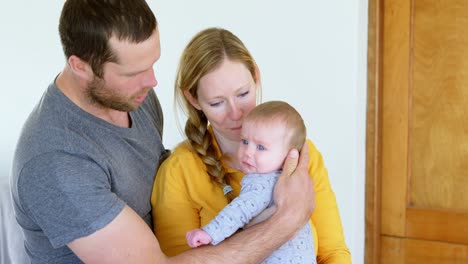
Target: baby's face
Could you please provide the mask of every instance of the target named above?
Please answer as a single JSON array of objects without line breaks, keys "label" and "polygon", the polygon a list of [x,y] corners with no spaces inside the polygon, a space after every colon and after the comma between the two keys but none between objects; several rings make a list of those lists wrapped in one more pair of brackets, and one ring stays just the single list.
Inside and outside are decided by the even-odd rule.
[{"label": "baby's face", "polygon": [[260,123],[256,123],[250,121],[242,123],[241,140],[238,152],[238,157],[241,169],[245,173],[269,173],[281,169],[286,156],[289,151],[288,144],[287,133],[285,125],[278,122]]}]

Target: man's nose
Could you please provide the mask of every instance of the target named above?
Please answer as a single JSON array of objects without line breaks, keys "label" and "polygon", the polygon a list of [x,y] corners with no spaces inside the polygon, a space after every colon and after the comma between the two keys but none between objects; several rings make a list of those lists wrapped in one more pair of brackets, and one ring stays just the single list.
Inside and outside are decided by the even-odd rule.
[{"label": "man's nose", "polygon": [[151,68],[145,74],[143,78],[143,86],[148,87],[153,87],[157,86],[158,82],[155,75],[154,70],[155,69]]}]

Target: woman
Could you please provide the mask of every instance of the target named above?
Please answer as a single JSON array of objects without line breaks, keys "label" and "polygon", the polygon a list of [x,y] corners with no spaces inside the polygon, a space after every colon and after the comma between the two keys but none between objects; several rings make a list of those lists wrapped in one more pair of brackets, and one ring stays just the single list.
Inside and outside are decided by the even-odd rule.
[{"label": "woman", "polygon": [[[171,155],[160,167],[155,180],[152,197],[154,229],[163,251],[171,256],[190,249],[185,239],[186,232],[205,225],[217,215],[240,191],[240,183],[244,175],[240,170],[235,156],[241,139],[240,134],[243,117],[255,107],[261,90],[259,70],[254,60],[242,42],[229,31],[217,28],[209,28],[198,33],[189,43],[182,54],[176,79],[175,90],[175,97],[180,106],[187,112],[188,118],[185,127],[186,140],[178,145]],[[334,194],[331,188],[322,157],[311,141],[307,140],[310,158],[309,163],[309,174],[314,182],[316,208],[310,220],[312,226],[318,263],[351,263],[349,250],[345,245],[341,222]]]}]

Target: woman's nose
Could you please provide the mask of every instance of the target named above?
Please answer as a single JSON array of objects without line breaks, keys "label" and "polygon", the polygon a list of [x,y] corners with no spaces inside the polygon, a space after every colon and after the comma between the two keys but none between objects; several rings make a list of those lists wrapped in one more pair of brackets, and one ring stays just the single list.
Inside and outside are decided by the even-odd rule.
[{"label": "woman's nose", "polygon": [[235,120],[236,121],[241,119],[242,117],[242,110],[235,104],[231,104],[230,109],[230,111],[229,116],[231,120]]}]

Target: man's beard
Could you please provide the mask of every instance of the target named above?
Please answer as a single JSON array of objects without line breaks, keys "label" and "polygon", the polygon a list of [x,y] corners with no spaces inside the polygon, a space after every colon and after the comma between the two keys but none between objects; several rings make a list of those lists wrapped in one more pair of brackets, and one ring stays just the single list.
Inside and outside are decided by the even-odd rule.
[{"label": "man's beard", "polygon": [[101,108],[108,108],[124,112],[130,112],[138,108],[139,104],[136,103],[132,104],[132,98],[125,98],[115,93],[112,89],[108,89],[105,85],[105,82],[102,78],[95,77],[88,85],[87,96],[90,102],[94,105]]}]

